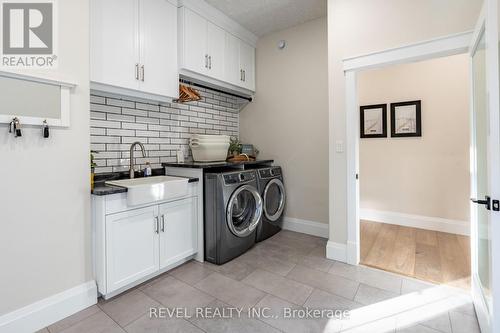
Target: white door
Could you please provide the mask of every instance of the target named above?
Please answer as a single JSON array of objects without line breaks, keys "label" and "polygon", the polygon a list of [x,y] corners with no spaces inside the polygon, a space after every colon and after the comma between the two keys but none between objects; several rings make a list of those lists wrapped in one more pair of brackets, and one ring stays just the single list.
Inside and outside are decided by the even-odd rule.
[{"label": "white door", "polygon": [[500,332],[500,262],[500,210],[498,199],[500,199],[500,151],[499,92],[498,23],[497,0],[486,0],[483,10],[474,35],[474,39],[471,48],[472,113],[471,148],[471,188],[472,192],[471,217],[472,293],[478,319],[483,332]]},{"label": "white door", "polygon": [[226,34],[224,30],[216,25],[210,22],[207,23],[208,43],[208,72],[210,77],[221,80],[225,80],[224,72],[225,66],[225,42]]},{"label": "white door", "polygon": [[140,89],[145,92],[163,96],[174,97],[178,97],[178,76],[177,53],[177,8],[166,0],[140,0],[140,33],[141,55],[140,82]]},{"label": "white door", "polygon": [[183,20],[183,42],[182,40],[183,48],[183,55],[182,64],[183,68],[190,70],[194,72],[207,75],[208,69],[207,31],[207,20],[194,12],[183,6],[184,15]]},{"label": "white door", "polygon": [[240,64],[242,72],[241,73],[242,77],[241,78],[242,82],[241,86],[245,88],[250,90],[255,91],[255,48],[248,44],[240,40]]},{"label": "white door", "polygon": [[112,292],[151,274],[159,270],[159,256],[158,225],[157,221],[158,211],[158,206],[154,206],[115,214],[106,217],[106,257],[107,277],[106,281],[108,293]]},{"label": "white door", "polygon": [[90,39],[91,43],[91,70],[90,77],[93,82],[137,90],[139,86],[138,76],[139,58],[138,35],[138,25],[139,9],[138,0],[92,0],[90,5],[91,11],[90,19],[91,35]]},{"label": "white door", "polygon": [[239,39],[227,31],[225,34],[225,73],[226,81],[232,84],[237,85],[241,85],[240,77],[241,70],[240,66],[239,55]]},{"label": "white door", "polygon": [[197,198],[194,197],[164,204],[159,206],[160,232],[160,269],[165,268],[197,252]]}]

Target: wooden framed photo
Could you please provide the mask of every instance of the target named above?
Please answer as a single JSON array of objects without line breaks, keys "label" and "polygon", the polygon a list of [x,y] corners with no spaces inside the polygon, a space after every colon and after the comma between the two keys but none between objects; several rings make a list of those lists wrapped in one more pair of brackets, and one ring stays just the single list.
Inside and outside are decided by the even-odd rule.
[{"label": "wooden framed photo", "polygon": [[396,103],[391,103],[391,137],[422,137],[421,118],[421,101],[419,100],[417,101],[412,101]]},{"label": "wooden framed photo", "polygon": [[360,107],[360,138],[382,138],[387,137],[387,104],[378,104],[376,105],[369,105]]}]

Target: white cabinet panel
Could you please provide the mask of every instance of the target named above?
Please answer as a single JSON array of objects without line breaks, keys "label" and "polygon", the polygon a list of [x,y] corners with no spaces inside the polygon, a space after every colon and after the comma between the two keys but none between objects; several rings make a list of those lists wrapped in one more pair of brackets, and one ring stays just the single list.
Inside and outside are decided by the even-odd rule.
[{"label": "white cabinet panel", "polygon": [[227,82],[236,85],[240,85],[241,83],[240,78],[243,76],[240,76],[240,72],[239,47],[240,40],[236,37],[230,33],[226,32],[225,37],[225,74]]},{"label": "white cabinet panel", "polygon": [[249,90],[254,91],[255,87],[255,48],[238,37],[237,29],[232,30],[225,25],[220,23],[220,17],[215,17],[199,11],[196,12],[183,5],[179,10],[179,68],[182,75],[213,84],[232,88],[244,88],[245,92]]},{"label": "white cabinet panel", "polygon": [[210,22],[209,21],[207,25],[208,45],[208,52],[209,58],[208,75],[216,79],[223,80],[225,79],[224,75],[225,65],[225,31],[221,28]]},{"label": "white cabinet panel", "polygon": [[140,79],[141,89],[143,92],[165,96],[177,97],[178,93],[178,87],[177,44],[177,8],[166,0],[140,0],[140,30],[141,68]]},{"label": "white cabinet panel", "polygon": [[132,96],[162,100],[178,97],[177,33],[177,7],[167,0],[91,0],[91,76],[92,88],[122,94],[127,94]]},{"label": "white cabinet panel", "polygon": [[242,82],[241,86],[250,90],[255,91],[255,48],[245,42],[240,40],[240,64],[242,72]]},{"label": "white cabinet panel", "polygon": [[197,252],[197,197],[186,199],[168,203],[159,206],[160,226],[160,270],[177,262],[182,259],[187,257]]},{"label": "white cabinet panel", "polygon": [[208,71],[207,33],[207,20],[196,13],[186,8],[183,8],[183,32],[183,38],[182,42],[183,48],[182,55],[183,53],[182,67],[195,72],[206,75]]},{"label": "white cabinet panel", "polygon": [[91,8],[91,81],[99,83],[131,89],[138,89],[140,83],[136,79],[136,65],[138,66],[139,59],[138,36],[138,0],[92,0],[90,4]]},{"label": "white cabinet panel", "polygon": [[106,216],[106,230],[105,234],[106,242],[107,290],[108,293],[128,285],[159,270],[159,237],[156,231],[157,227],[156,219],[158,210],[158,206],[154,206]]}]

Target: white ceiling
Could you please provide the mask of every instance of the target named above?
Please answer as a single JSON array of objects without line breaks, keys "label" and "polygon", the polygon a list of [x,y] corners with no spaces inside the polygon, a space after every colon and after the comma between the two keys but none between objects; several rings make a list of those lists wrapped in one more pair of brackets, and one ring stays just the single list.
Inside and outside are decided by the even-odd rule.
[{"label": "white ceiling", "polygon": [[210,4],[224,13],[258,36],[263,36],[267,34],[294,26],[316,18],[326,16],[327,10],[326,0],[205,0]]}]

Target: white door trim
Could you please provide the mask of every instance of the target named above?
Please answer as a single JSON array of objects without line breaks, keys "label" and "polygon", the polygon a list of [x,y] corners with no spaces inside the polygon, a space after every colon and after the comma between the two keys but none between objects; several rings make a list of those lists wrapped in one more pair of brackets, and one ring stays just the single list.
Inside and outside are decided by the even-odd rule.
[{"label": "white door trim", "polygon": [[346,198],[347,202],[347,236],[346,257],[347,263],[354,265],[359,264],[360,257],[359,226],[359,184],[357,177],[359,166],[359,155],[358,151],[359,139],[359,116],[357,108],[357,86],[356,82],[357,72],[368,69],[379,68],[392,65],[427,60],[447,56],[466,53],[469,51],[470,42],[473,36],[473,31],[461,33],[407,45],[361,56],[348,58],[343,60],[343,67],[345,72],[346,92],[346,127],[347,131],[346,150],[347,166],[346,170],[347,188]]},{"label": "white door trim", "polygon": [[425,60],[447,56],[466,53],[468,52],[473,33],[472,31],[469,31],[441,37],[433,39],[376,52],[364,55],[347,58],[343,60],[343,68],[345,72],[352,71],[359,71],[374,68],[378,68],[398,64]]}]

